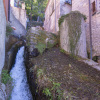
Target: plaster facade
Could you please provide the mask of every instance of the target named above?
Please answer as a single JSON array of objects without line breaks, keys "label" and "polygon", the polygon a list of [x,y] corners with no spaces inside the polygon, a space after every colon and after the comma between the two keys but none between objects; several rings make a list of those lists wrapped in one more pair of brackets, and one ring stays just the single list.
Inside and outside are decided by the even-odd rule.
[{"label": "plaster facade", "polygon": [[4,7],[3,2],[3,0],[0,0],[0,74],[1,76],[1,72],[4,65],[5,59],[5,40],[6,26],[6,19]]}]

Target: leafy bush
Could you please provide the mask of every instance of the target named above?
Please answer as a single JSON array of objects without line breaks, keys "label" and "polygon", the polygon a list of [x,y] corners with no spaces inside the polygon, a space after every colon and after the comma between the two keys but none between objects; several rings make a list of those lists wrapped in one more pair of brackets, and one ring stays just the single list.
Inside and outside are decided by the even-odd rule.
[{"label": "leafy bush", "polygon": [[1,79],[2,83],[6,84],[12,80],[12,79],[8,73],[8,71],[6,70],[2,70]]}]

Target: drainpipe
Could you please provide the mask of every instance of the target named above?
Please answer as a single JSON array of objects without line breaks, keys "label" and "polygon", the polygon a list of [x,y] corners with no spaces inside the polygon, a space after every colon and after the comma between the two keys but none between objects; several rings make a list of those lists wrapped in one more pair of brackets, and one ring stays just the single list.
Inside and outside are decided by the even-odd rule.
[{"label": "drainpipe", "polygon": [[91,4],[90,0],[89,1],[89,25],[90,37],[90,58],[92,61],[92,36],[91,23]]},{"label": "drainpipe", "polygon": [[10,0],[8,0],[8,20],[10,23]]},{"label": "drainpipe", "polygon": [[55,1],[55,33],[56,31],[56,0]]}]

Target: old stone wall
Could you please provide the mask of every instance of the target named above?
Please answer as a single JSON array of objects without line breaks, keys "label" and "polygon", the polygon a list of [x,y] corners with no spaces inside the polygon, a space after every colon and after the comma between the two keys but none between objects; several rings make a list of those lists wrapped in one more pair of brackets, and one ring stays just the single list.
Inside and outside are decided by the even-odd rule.
[{"label": "old stone wall", "polygon": [[20,37],[21,36],[25,35],[26,33],[25,27],[21,24],[21,23],[14,15],[12,10],[11,8],[10,15],[10,19],[11,23],[10,23],[12,27],[15,27],[14,34]]},{"label": "old stone wall", "polygon": [[4,65],[5,57],[5,40],[6,26],[6,18],[4,9],[3,0],[0,0],[0,74],[1,76],[1,72]]},{"label": "old stone wall", "polygon": [[26,14],[26,10],[24,9],[19,8],[15,7],[11,7],[13,15],[14,15],[16,19],[20,21],[20,22],[25,28],[26,30],[26,21],[27,19]]},{"label": "old stone wall", "polygon": [[[75,12],[76,13],[71,13],[63,19],[60,19],[64,21],[60,24],[60,44],[62,49],[63,49],[68,53],[72,54],[73,55],[77,55],[83,58],[86,58],[87,57],[86,42],[85,26],[85,22],[83,17],[79,13]],[[75,19],[72,18],[75,17]]]},{"label": "old stone wall", "polygon": [[65,0],[60,0],[60,14],[61,16],[69,13],[72,11],[72,6],[69,4],[65,3]]},{"label": "old stone wall", "polygon": [[[58,25],[58,20],[60,17],[60,0],[55,0],[57,1],[53,0],[49,0],[45,13],[45,16],[44,27],[46,31],[53,32],[54,33],[59,30]],[[55,3],[56,3],[56,4],[55,5]]]},{"label": "old stone wall", "polygon": [[[94,15],[90,15],[92,16],[92,21],[91,19],[92,23],[92,37],[93,51],[93,56],[100,56],[100,1],[99,0],[91,0],[91,4],[93,1],[95,1],[96,5],[95,3],[96,9],[96,13]],[[73,11],[77,10],[86,15],[87,18],[85,27],[86,31],[86,36],[87,46],[87,50],[90,51],[90,42],[89,27],[89,1],[87,0],[72,0],[72,11]]]},{"label": "old stone wall", "polygon": [[6,100],[5,86],[5,85],[1,83],[1,76],[2,68],[4,67],[5,57],[5,40],[6,26],[6,19],[4,7],[3,0],[0,0],[0,100]]},{"label": "old stone wall", "polygon": [[[50,32],[57,33],[55,32],[59,31],[58,22],[59,18],[63,15],[68,14],[71,10],[71,8],[72,10],[71,5],[67,4],[65,4],[65,0],[49,0],[45,13],[45,17],[44,26],[45,30],[49,31]],[[51,10],[53,5],[52,5],[54,2],[54,10],[53,11]]]}]

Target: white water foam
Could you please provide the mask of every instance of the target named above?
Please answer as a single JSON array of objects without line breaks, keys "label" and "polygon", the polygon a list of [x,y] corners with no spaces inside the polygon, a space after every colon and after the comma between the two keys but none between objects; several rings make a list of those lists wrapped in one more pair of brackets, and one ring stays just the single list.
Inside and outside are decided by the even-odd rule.
[{"label": "white water foam", "polygon": [[15,64],[10,73],[11,78],[12,76],[13,81],[13,85],[14,87],[12,91],[11,98],[10,100],[33,100],[32,97],[31,93],[29,89],[29,86],[27,82],[26,69],[24,63],[24,56],[23,58],[24,52],[24,47],[21,47],[17,54]]}]

